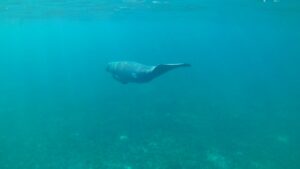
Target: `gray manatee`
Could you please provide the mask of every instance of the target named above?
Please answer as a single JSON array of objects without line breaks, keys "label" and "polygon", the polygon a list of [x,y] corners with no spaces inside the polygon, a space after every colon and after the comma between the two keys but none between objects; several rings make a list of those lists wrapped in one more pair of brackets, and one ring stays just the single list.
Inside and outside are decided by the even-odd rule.
[{"label": "gray manatee", "polygon": [[106,71],[111,73],[114,78],[115,79],[124,84],[131,82],[138,83],[144,83],[148,82],[157,77],[167,72],[176,68],[183,67],[188,67],[192,65],[186,63],[166,64],[161,64],[154,66],[149,66],[145,65],[135,62],[123,61],[119,61],[121,62],[109,62],[106,68]]}]

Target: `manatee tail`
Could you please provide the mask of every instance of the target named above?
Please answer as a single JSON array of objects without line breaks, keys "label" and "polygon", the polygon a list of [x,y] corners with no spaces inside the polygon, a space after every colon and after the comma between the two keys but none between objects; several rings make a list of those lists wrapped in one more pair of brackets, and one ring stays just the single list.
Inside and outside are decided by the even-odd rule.
[{"label": "manatee tail", "polygon": [[152,74],[153,78],[161,75],[167,72],[176,68],[183,67],[189,67],[192,65],[185,63],[179,63],[175,64],[160,64],[154,67],[153,71],[152,69]]}]

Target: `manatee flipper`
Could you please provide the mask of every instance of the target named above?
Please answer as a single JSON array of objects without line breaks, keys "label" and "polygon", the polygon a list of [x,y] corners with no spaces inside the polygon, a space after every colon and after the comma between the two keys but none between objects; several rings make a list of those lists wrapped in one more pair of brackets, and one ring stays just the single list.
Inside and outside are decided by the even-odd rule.
[{"label": "manatee flipper", "polygon": [[113,75],[113,78],[122,83],[122,84],[126,84],[129,83],[123,80],[117,75]]},{"label": "manatee flipper", "polygon": [[160,64],[154,67],[151,74],[154,76],[152,77],[156,77],[161,75],[169,71],[179,67],[189,67],[192,65],[185,63],[179,63],[177,64]]}]

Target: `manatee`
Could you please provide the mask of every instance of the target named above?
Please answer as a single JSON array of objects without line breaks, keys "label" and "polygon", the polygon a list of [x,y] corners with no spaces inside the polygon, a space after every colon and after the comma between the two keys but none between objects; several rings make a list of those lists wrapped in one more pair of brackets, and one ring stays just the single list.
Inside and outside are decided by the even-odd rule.
[{"label": "manatee", "polygon": [[167,72],[176,68],[183,67],[189,67],[192,65],[185,63],[165,64],[159,64],[155,66],[150,66],[142,64],[135,62],[124,61],[120,61],[120,62],[109,62],[106,68],[106,71],[112,74],[113,78],[120,82],[124,84],[126,84],[130,82],[135,83],[145,83],[150,81]]}]

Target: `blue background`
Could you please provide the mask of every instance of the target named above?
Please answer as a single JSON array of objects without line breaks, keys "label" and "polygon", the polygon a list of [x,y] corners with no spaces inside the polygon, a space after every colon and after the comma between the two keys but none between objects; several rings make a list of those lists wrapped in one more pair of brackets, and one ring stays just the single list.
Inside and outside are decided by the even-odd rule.
[{"label": "blue background", "polygon": [[[0,169],[62,168],[67,169],[101,168],[110,169],[193,169],[197,168],[220,169],[279,169],[283,168],[298,169],[300,157],[299,133],[300,125],[300,67],[300,24],[299,19],[300,4],[296,1],[227,1],[158,1],[136,0],[110,1],[28,1],[24,2],[8,1],[0,2]],[[186,62],[192,64],[192,68],[175,70],[147,84],[119,84],[104,70],[108,61],[129,60],[151,65],[166,63]]]}]

